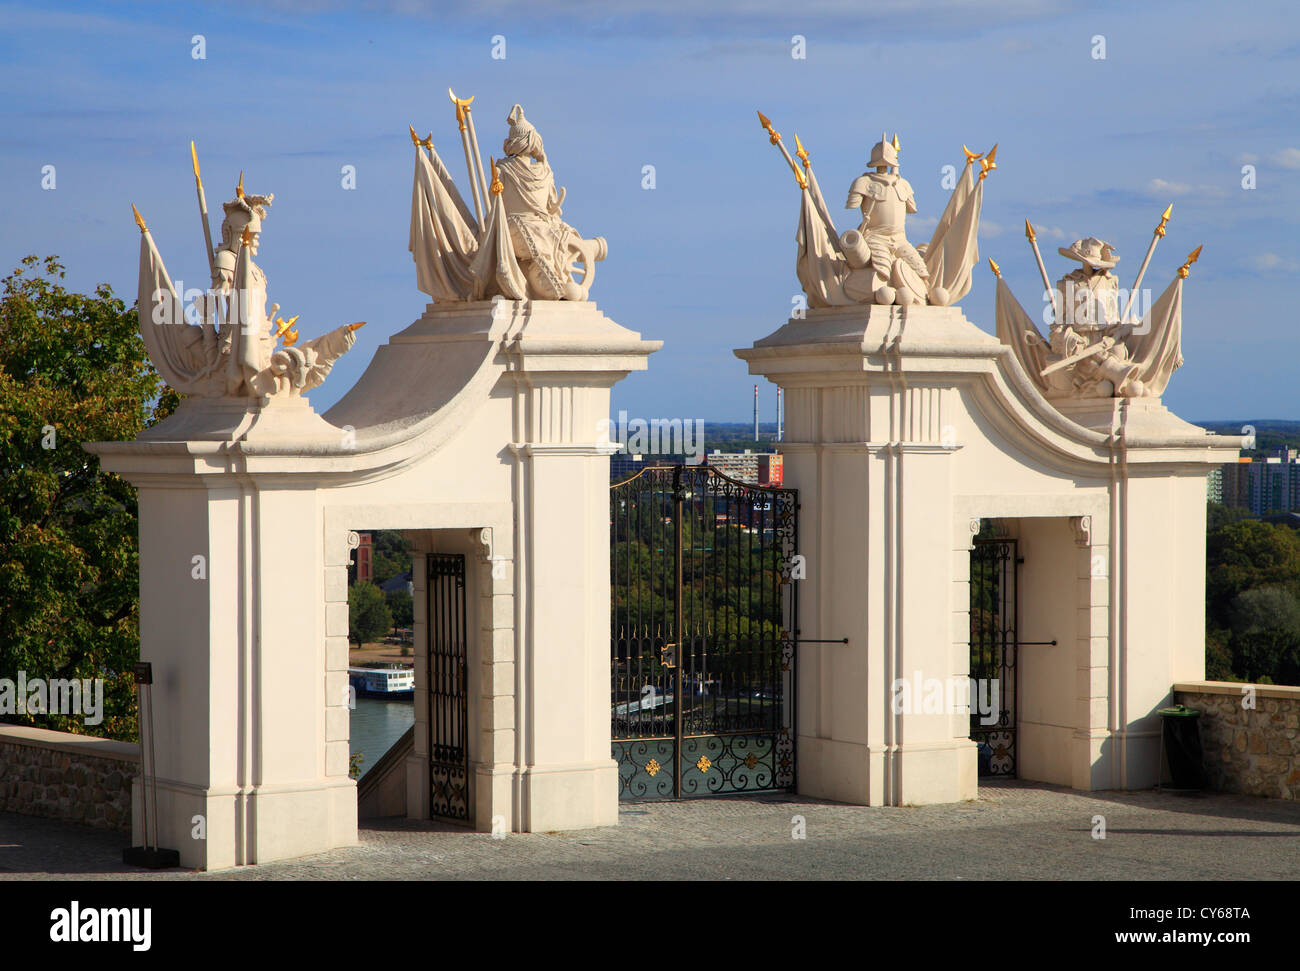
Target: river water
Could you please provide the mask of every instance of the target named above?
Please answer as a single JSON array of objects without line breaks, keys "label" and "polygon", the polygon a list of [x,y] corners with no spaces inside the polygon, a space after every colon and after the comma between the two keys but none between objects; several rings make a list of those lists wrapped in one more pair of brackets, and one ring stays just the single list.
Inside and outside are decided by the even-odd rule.
[{"label": "river water", "polygon": [[391,700],[369,697],[356,697],[356,707],[350,712],[350,750],[352,754],[362,753],[361,770],[362,774],[384,755],[388,750],[414,722],[414,705],[412,699]]}]

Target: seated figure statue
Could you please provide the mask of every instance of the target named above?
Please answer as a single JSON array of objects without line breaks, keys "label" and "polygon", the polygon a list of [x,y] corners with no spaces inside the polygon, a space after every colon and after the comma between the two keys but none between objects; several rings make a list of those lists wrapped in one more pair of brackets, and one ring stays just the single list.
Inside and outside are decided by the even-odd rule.
[{"label": "seated figure statue", "polygon": [[1065,383],[1075,393],[1085,397],[1135,397],[1144,394],[1143,383],[1135,377],[1138,365],[1129,360],[1128,347],[1114,336],[1120,325],[1118,280],[1110,271],[1120,259],[1111,245],[1094,237],[1086,237],[1058,250],[1060,254],[1083,265],[1063,276],[1056,286],[1057,321],[1050,330],[1049,345],[1056,361],[1078,358],[1075,365],[1054,372],[1048,377],[1053,386]]},{"label": "seated figure statue", "polygon": [[[556,190],[553,172],[546,159],[541,135],[525,117],[522,107],[516,104],[507,119],[511,127],[503,145],[506,156],[497,167],[513,249],[528,282],[531,296],[543,299],[585,300],[594,262],[603,259],[606,253],[605,241],[601,238],[586,240],[561,219],[565,189]],[[576,283],[571,276],[571,265],[576,259],[586,265],[586,280]]]},{"label": "seated figure statue", "polygon": [[905,233],[906,214],[917,212],[912,186],[898,174],[898,153],[882,132],[882,140],[873,147],[868,165],[875,170],[866,172],[851,183],[845,209],[861,208],[862,221],[857,232],[861,238],[852,242],[869,253],[870,282],[866,289],[878,304],[926,304],[929,287],[929,271],[923,258],[907,239]]}]

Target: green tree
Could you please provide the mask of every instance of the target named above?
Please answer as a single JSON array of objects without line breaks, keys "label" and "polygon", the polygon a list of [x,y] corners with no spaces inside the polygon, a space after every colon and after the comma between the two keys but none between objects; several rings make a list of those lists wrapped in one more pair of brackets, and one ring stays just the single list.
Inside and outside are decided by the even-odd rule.
[{"label": "green tree", "polygon": [[135,738],[135,704],[130,667],[139,658],[137,512],[136,490],[118,476],[101,472],[97,458],[81,448],[84,442],[130,439],[171,412],[178,399],[152,368],[138,331],[137,314],[102,284],[91,295],[68,292],[60,283],[65,271],[56,257],[27,257],[0,285],[0,677],[14,678],[21,669],[31,678],[104,678],[104,718],[98,726],[86,726],[80,717],[13,715],[11,721],[125,739]]},{"label": "green tree", "polygon": [[1231,608],[1234,658],[1247,681],[1258,681],[1264,678],[1276,683],[1295,684],[1300,673],[1300,603],[1291,591],[1279,586],[1262,586],[1243,592],[1234,599]]},{"label": "green tree", "polygon": [[1214,502],[1207,502],[1207,535],[1231,523],[1238,522],[1251,517],[1247,510],[1234,506],[1228,506]]},{"label": "green tree", "polygon": [[1230,618],[1233,600],[1245,591],[1262,586],[1281,586],[1300,594],[1300,535],[1290,527],[1247,520],[1226,524],[1207,536],[1207,623],[1209,627],[1231,627]]},{"label": "green tree", "polygon": [[413,625],[413,596],[406,588],[388,593],[386,600],[391,613],[393,625],[397,627],[408,628]]},{"label": "green tree", "polygon": [[387,633],[393,627],[393,618],[382,591],[372,583],[362,581],[355,584],[349,588],[349,640],[359,647]]}]

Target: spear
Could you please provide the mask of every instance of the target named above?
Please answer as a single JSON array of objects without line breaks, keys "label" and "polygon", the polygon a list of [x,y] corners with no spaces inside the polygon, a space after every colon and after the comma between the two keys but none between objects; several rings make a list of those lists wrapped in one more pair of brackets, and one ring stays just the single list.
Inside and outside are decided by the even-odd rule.
[{"label": "spear", "polygon": [[[487,184],[480,156],[475,128],[470,106],[475,97],[463,100],[456,98],[453,91],[449,88],[449,95],[452,101],[456,103],[459,109],[463,109],[464,121],[468,126],[468,143],[472,147],[474,161],[477,168],[478,190],[482,201],[484,213],[487,209]],[[474,174],[472,170],[469,178],[474,179]]]},{"label": "spear", "polygon": [[995,142],[995,144],[980,161],[982,171],[979,177],[979,181],[982,181],[989,173],[997,168],[996,159],[996,154],[998,146]]},{"label": "spear", "polygon": [[1164,237],[1166,233],[1166,226],[1171,216],[1172,208],[1172,202],[1162,214],[1160,221],[1153,233],[1153,237],[1140,268],[1137,278],[1131,291],[1123,314],[1120,318],[1121,323],[1126,322],[1148,266],[1159,239]]},{"label": "spear", "polygon": [[1025,224],[1025,234],[1030,244],[1034,254],[1043,284],[1045,293],[1052,302],[1054,320],[1058,319],[1055,294],[1051,284],[1036,241],[1036,235],[1030,222],[1026,217]]},{"label": "spear", "polygon": [[802,190],[807,188],[807,181],[788,151],[783,144],[781,135],[773,129],[771,121],[759,110],[757,114],[763,128],[767,131],[771,144],[777,146],[794,174],[797,182]]},{"label": "spear", "polygon": [[1189,273],[1189,269],[1192,264],[1197,262],[1204,246],[1198,246],[1195,250],[1190,253],[1187,259],[1177,272],[1180,279],[1186,279]]},{"label": "spear", "polygon": [[476,216],[481,234],[485,228],[484,211],[484,201],[480,196],[480,187],[475,178],[470,145],[471,131],[468,124],[469,112],[469,105],[473,98],[464,100],[456,98],[453,91],[449,88],[449,97],[456,106],[456,118],[459,125],[469,178],[471,193],[475,209]]},{"label": "spear", "polygon": [[211,276],[215,278],[215,261],[204,189],[202,184],[198,159],[194,141],[192,139],[191,147],[192,164],[206,247],[207,257]]}]

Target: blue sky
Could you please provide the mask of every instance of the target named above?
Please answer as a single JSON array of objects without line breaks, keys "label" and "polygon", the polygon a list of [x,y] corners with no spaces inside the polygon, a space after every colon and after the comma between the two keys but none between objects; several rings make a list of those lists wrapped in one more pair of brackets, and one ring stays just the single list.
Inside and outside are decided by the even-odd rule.
[{"label": "blue sky", "polygon": [[[1173,201],[1174,216],[1145,282],[1158,293],[1192,248],[1206,244],[1185,293],[1184,364],[1164,400],[1186,418],[1300,418],[1295,362],[1300,328],[1291,300],[1300,280],[1300,20],[1286,4],[1221,5],[1021,2],[743,2],[723,8],[692,2],[439,3],[276,2],[0,4],[0,265],[6,272],[26,253],[61,255],[78,290],[106,281],[130,303],[134,299],[139,245],[128,202],[142,210],[172,274],[197,287],[207,277],[187,148],[196,139],[211,211],[218,213],[242,167],[249,192],[276,193],[259,254],[274,299],[308,337],[354,319],[370,323],[311,402],[322,412],[353,384],[378,344],[423,312],[407,244],[412,156],[406,125],[428,132],[458,179],[464,162],[446,88],[472,96],[483,154],[498,154],[510,105],[520,101],[543,135],[572,226],[610,242],[592,297],[615,321],[666,343],[646,371],[616,386],[614,404],[634,416],[746,420],[754,382],[732,352],[783,324],[798,290],[793,261],[798,189],[754,117],[760,107],[789,141],[801,134],[842,231],[856,220],[838,207],[881,130],[901,133],[903,172],[918,194],[913,242],[925,241],[949,194],[940,186],[941,167],[999,142],[999,169],[987,182],[980,254],[994,257],[1027,308],[1038,297],[1038,277],[1021,229],[1026,215],[1036,224],[1053,279],[1067,267],[1055,247],[1094,234],[1118,247],[1122,285],[1130,286],[1161,210]],[[993,286],[985,268],[961,307],[977,325],[992,330]],[[775,388],[762,382],[763,419],[775,412]],[[341,166],[356,166],[356,189],[341,188]],[[1257,188],[1242,189],[1242,165],[1255,165]],[[655,165],[656,188],[642,189],[642,166]],[[793,35],[806,37],[806,59],[791,57]],[[41,188],[44,165],[55,165],[56,189]],[[206,58],[192,58],[193,35],[204,35]],[[493,36],[505,36],[505,59],[492,58]],[[1095,35],[1105,37],[1106,59],[1094,59]]]}]

